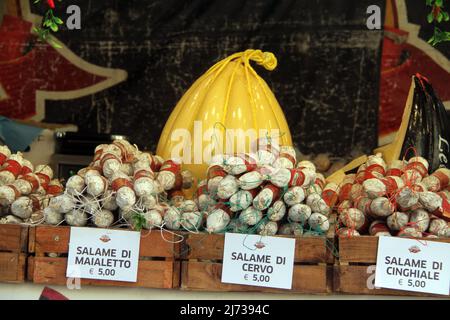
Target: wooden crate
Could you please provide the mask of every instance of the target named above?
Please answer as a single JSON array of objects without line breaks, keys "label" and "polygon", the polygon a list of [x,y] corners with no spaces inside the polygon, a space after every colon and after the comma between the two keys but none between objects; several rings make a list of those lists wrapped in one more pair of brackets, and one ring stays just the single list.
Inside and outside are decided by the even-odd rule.
[{"label": "wooden crate", "polygon": [[224,235],[220,234],[187,234],[182,251],[181,289],[186,290],[211,291],[265,292],[286,293],[329,294],[332,290],[332,278],[334,258],[332,252],[334,248],[334,243],[333,232],[331,231],[328,237],[304,237],[296,238],[293,278],[292,290],[288,290],[222,283],[221,280],[223,252],[224,248]]},{"label": "wooden crate", "polygon": [[[80,285],[112,286],[158,288],[178,288],[180,284],[180,262],[176,259],[180,251],[180,245],[173,242],[180,239],[173,234],[164,231],[163,238],[160,231],[154,231],[150,233],[147,231],[142,231],[140,245],[140,253],[137,279],[137,283],[105,280],[81,279]],[[35,255],[29,258],[28,267],[28,277],[35,283],[46,284],[63,285],[67,284],[66,272],[70,233],[70,227],[40,226],[30,229],[29,251]],[[58,257],[50,257],[49,254],[58,254]]]},{"label": "wooden crate", "polygon": [[28,234],[29,226],[1,224],[0,227],[0,281],[3,282],[20,283],[25,281],[25,277],[27,254]]},{"label": "wooden crate", "polygon": [[[337,240],[339,252],[339,257],[334,268],[333,283],[333,290],[338,293],[353,294],[378,295],[418,296],[427,296],[446,297],[441,295],[434,295],[416,292],[379,288],[374,287],[375,272],[378,246],[378,237],[370,236],[360,236],[358,237],[341,237]],[[450,243],[450,239],[433,239],[433,241],[437,241]],[[430,239],[423,239],[419,241],[430,241]]]}]

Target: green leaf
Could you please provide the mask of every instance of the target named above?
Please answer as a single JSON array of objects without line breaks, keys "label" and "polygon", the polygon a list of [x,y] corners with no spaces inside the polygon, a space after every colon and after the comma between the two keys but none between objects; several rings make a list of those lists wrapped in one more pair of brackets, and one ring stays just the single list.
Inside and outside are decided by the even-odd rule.
[{"label": "green leaf", "polygon": [[438,23],[441,23],[443,19],[443,17],[442,13],[439,13],[436,20],[437,20]]},{"label": "green leaf", "polygon": [[433,4],[433,0],[426,0],[426,5],[428,6],[432,6]]},{"label": "green leaf", "polygon": [[435,3],[436,6],[441,7],[443,6],[443,0],[436,0]]},{"label": "green leaf", "polygon": [[57,24],[53,23],[50,25],[50,27],[53,32],[57,32],[58,30],[59,29]]},{"label": "green leaf", "polygon": [[448,12],[442,11],[443,19],[444,21],[448,21],[450,20],[450,16],[449,16]]},{"label": "green leaf", "polygon": [[44,27],[51,27],[51,26],[53,22],[50,20],[45,20],[43,24]]},{"label": "green leaf", "polygon": [[427,15],[427,19],[428,23],[432,23],[434,19],[434,17],[432,13],[430,13]]},{"label": "green leaf", "polygon": [[54,22],[61,25],[62,23],[63,25],[63,21],[58,17],[54,17]]}]

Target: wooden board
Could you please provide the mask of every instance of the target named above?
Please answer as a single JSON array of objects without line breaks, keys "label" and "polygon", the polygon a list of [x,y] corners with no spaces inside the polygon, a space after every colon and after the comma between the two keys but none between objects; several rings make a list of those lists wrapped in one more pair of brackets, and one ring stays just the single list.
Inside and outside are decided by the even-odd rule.
[{"label": "wooden board", "polygon": [[0,282],[21,283],[25,281],[25,277],[26,263],[27,255],[24,253],[20,253],[0,252]]},{"label": "wooden board", "polygon": [[182,290],[221,291],[260,292],[292,293],[325,294],[331,293],[332,289],[332,279],[334,258],[333,254],[334,244],[334,231],[330,230],[329,234],[325,237],[304,237],[296,238],[292,290],[287,290],[221,283],[222,264],[224,245],[224,234],[191,234],[185,235],[186,239],[181,251],[182,262],[181,283]]},{"label": "wooden board", "polygon": [[[224,242],[224,235],[220,234],[194,234],[186,236],[185,246],[182,251],[182,258],[187,259],[212,260],[222,260],[223,256]],[[334,257],[332,251],[334,244],[333,238],[321,237],[297,237],[296,241],[294,261],[297,263],[328,263],[332,264],[334,261]]]},{"label": "wooden board", "polygon": [[331,292],[332,288],[330,267],[324,264],[318,265],[294,265],[292,290],[288,290],[268,288],[253,286],[240,285],[223,283],[221,281],[222,267],[222,263],[218,263],[198,261],[182,261],[182,282],[181,289],[185,290],[204,291],[225,291],[248,292],[262,292],[285,293],[291,293],[326,294]]},{"label": "wooden board", "polygon": [[20,283],[25,281],[28,237],[28,232],[29,228],[27,226],[2,224],[0,227],[0,282],[5,282]]},{"label": "wooden board", "polygon": [[29,227],[15,224],[2,224],[0,227],[0,251],[17,252],[27,252],[28,234],[28,228]]},{"label": "wooden board", "polygon": [[[116,281],[110,281],[87,279],[80,279],[80,285],[111,286],[139,287],[156,288],[172,288],[180,286],[176,279],[180,277],[174,275],[180,272],[179,267],[179,262],[167,261],[149,261],[141,260],[139,263],[137,283]],[[65,277],[67,266],[67,258],[34,257],[33,283],[60,285],[74,284],[76,280]]]},{"label": "wooden board", "polygon": [[[416,296],[426,296],[447,297],[435,295],[408,291],[386,289],[382,288],[375,288],[374,284],[378,246],[378,237],[370,236],[361,236],[357,237],[342,237],[338,238],[339,258],[334,268],[333,281],[333,291],[337,293],[354,294],[379,295]],[[450,243],[450,239],[432,239],[434,241]],[[430,239],[416,239],[419,241],[430,241]]]},{"label": "wooden board", "polygon": [[64,285],[75,285],[118,286],[135,287],[158,288],[177,288],[180,284],[180,273],[181,271],[180,262],[175,260],[179,256],[180,245],[174,242],[178,239],[173,233],[156,231],[151,232],[145,231],[141,232],[140,250],[138,272],[138,278],[136,283],[116,281],[97,280],[87,279],[69,279],[65,276],[67,267],[67,257],[48,257],[48,253],[59,254],[67,254],[69,249],[70,227],[39,226],[32,229],[30,234],[29,251],[35,254],[28,259],[28,276],[34,283]]}]

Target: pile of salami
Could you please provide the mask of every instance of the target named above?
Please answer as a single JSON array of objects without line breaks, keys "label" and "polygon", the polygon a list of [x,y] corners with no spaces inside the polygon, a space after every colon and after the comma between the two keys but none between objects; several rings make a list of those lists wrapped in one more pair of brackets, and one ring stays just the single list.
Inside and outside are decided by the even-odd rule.
[{"label": "pile of salami", "polygon": [[359,167],[355,174],[348,174],[340,185],[338,191],[338,204],[337,208],[339,225],[338,235],[343,236],[356,236],[361,235],[413,237],[417,238],[426,237],[434,238],[439,237],[450,237],[450,228],[448,223],[450,194],[450,170],[446,168],[440,168],[428,175],[429,165],[426,159],[418,156],[411,157],[408,161],[395,160],[388,167],[380,153],[369,157],[366,163]]},{"label": "pile of salami", "polygon": [[25,223],[34,224],[43,221],[43,211],[48,205],[52,198],[63,192],[63,187],[58,179],[53,179],[53,170],[47,165],[37,165],[35,168],[32,163],[23,157],[21,153],[12,154],[7,146],[0,146],[0,204],[1,208],[0,217],[0,223]]},{"label": "pile of salami", "polygon": [[252,154],[228,155],[220,155],[213,157],[207,172],[207,179],[199,182],[196,194],[195,201],[191,206],[196,206],[197,211],[186,215],[185,210],[186,202],[182,205],[180,210],[175,209],[170,213],[174,220],[181,221],[176,225],[167,223],[168,228],[176,229],[183,228],[211,233],[218,233],[227,232],[268,235],[282,234],[287,235],[324,235],[330,227],[330,215],[337,199],[336,185],[325,185],[325,179],[321,174],[317,173],[314,164],[309,161],[302,161],[297,163],[295,150],[288,146],[281,146],[277,148],[269,144],[265,144]]},{"label": "pile of salami", "polygon": [[136,218],[141,221],[141,227],[148,229],[163,226],[164,217],[170,210],[169,201],[175,201],[179,198],[183,199],[182,187],[189,187],[192,182],[192,176],[185,172],[182,172],[180,163],[173,160],[165,160],[158,156],[140,151],[127,141],[122,140],[114,140],[112,144],[97,146],[93,160],[89,166],[80,170],[67,180],[65,192],[51,199],[48,205],[44,210],[44,216],[46,224],[59,224],[64,221],[70,226],[84,226],[88,224],[104,228],[110,227],[116,222],[121,221],[136,228]]}]

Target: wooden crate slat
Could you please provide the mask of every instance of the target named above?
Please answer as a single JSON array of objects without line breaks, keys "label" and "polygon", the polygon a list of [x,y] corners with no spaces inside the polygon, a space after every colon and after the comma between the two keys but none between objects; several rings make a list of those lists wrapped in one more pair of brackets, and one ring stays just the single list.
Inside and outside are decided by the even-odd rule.
[{"label": "wooden crate slat", "polygon": [[[339,247],[339,261],[342,263],[376,263],[377,258],[378,242],[379,237],[369,236],[360,236],[358,237],[341,237],[338,239]],[[436,239],[429,240],[431,239],[422,238],[416,240],[421,242],[428,241],[432,241],[450,243],[450,239],[446,238]]]},{"label": "wooden crate slat", "polygon": [[[173,288],[178,286],[178,283],[174,283],[175,278],[173,272],[177,270],[174,266],[174,262],[170,261],[160,261],[140,260],[139,262],[138,277],[137,283],[128,282],[86,279],[81,279],[81,286],[85,285],[104,286],[138,287],[159,288]],[[32,282],[42,284],[67,285],[66,271],[67,267],[67,258],[34,257],[33,278]]]},{"label": "wooden crate slat", "polygon": [[68,227],[42,226],[38,226],[34,228],[35,233],[34,238],[35,243],[34,246],[34,251],[37,256],[43,255],[46,253],[68,253],[68,248],[70,236],[70,228]]},{"label": "wooden crate slat", "polygon": [[26,226],[10,224],[0,225],[0,251],[21,252],[26,252],[27,247],[28,235],[28,227]]},{"label": "wooden crate slat", "polygon": [[[67,253],[69,248],[70,232],[70,227],[39,226],[34,229],[35,234],[31,237],[34,241],[34,245],[30,245],[37,256],[41,256],[47,253]],[[178,238],[173,234],[166,231],[155,231],[149,232],[144,230],[141,234],[140,249],[140,256],[151,257],[173,257],[179,253],[179,244],[174,243]]]},{"label": "wooden crate slat", "polygon": [[378,241],[378,237],[366,236],[361,236],[359,237],[340,237],[338,241],[339,243],[339,261],[347,263],[351,262],[372,263],[376,262],[377,255]]},{"label": "wooden crate slat", "polygon": [[352,294],[381,295],[413,296],[432,296],[444,298],[450,296],[436,295],[425,293],[406,291],[381,288],[377,289],[370,285],[371,289],[368,287],[371,283],[373,286],[374,274],[374,269],[368,271],[368,266],[342,265],[334,267],[334,286],[333,291],[337,293]]},{"label": "wooden crate slat", "polygon": [[23,282],[25,278],[26,253],[21,253],[0,252],[0,281],[5,282]]},{"label": "wooden crate slat", "polygon": [[189,261],[182,261],[182,289],[188,290],[211,291],[232,291],[255,292],[264,292],[283,293],[298,292],[314,294],[323,294],[331,291],[330,285],[327,281],[327,265],[295,265],[293,273],[293,283],[292,290],[288,290],[241,285],[222,283],[221,280],[222,264],[218,263]]},{"label": "wooden crate slat", "polygon": [[[186,243],[187,247],[183,250],[186,254],[184,258],[188,259],[211,260],[223,260],[224,240],[224,235],[220,234],[213,234],[209,235],[205,234],[198,234],[196,235],[187,235]],[[294,261],[298,263],[317,263],[328,262],[333,263],[334,258],[330,250],[334,243],[333,238],[317,237],[297,237],[296,241]]]}]

